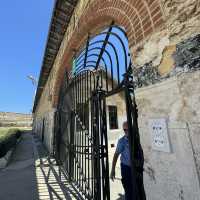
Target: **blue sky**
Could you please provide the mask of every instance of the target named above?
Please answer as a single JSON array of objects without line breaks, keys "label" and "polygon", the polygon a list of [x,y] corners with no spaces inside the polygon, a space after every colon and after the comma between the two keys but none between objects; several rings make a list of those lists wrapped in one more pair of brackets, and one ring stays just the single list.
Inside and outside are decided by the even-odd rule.
[{"label": "blue sky", "polygon": [[35,89],[30,80],[27,79],[27,75],[32,75],[38,78],[42,62],[46,42],[47,38],[49,25],[53,8],[54,0],[14,0],[10,1],[2,1],[0,8],[0,81],[0,111],[30,113],[32,107],[34,91]]},{"label": "blue sky", "polygon": [[[110,55],[112,62],[113,67],[111,67],[111,62],[110,61],[108,55],[104,52],[102,56],[103,60],[101,58],[100,65],[101,67],[107,68],[108,73],[111,74],[111,68],[113,72],[113,76],[115,80],[121,82],[123,79],[123,74],[124,74],[126,70],[126,65],[128,68],[130,61],[130,57],[128,56],[129,50],[128,41],[127,37],[123,34],[122,30],[124,30],[122,26],[121,29],[114,27],[112,29],[112,33],[116,34],[120,37],[123,42],[125,50],[124,52],[123,47],[120,41],[115,35],[111,34],[108,41],[114,45],[116,52],[117,56],[116,58],[114,50],[111,45],[107,44],[105,48]],[[99,56],[101,49],[98,48],[101,48],[106,37],[108,29],[105,29],[98,35],[92,38],[89,43],[88,52],[87,56],[88,56],[87,60],[88,64],[87,63],[87,68],[93,68],[96,63],[90,63],[94,61],[97,62],[98,58],[97,55]],[[73,70],[74,72],[77,68],[77,73],[79,73],[80,69],[84,70],[84,60],[85,50],[84,48],[77,56],[75,64],[74,62]],[[117,69],[118,67],[119,69],[119,78],[118,78],[117,74]],[[117,67],[117,58],[119,66]],[[125,58],[127,61],[127,63],[125,63]]]}]

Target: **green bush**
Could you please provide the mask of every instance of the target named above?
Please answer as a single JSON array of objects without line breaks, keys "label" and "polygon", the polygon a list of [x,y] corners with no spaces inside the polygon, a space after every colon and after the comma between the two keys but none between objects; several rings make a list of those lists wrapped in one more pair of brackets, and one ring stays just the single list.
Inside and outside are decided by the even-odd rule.
[{"label": "green bush", "polygon": [[4,130],[0,132],[0,158],[6,155],[7,152],[16,144],[17,140],[21,135],[21,131],[18,129],[10,129],[8,130]]}]

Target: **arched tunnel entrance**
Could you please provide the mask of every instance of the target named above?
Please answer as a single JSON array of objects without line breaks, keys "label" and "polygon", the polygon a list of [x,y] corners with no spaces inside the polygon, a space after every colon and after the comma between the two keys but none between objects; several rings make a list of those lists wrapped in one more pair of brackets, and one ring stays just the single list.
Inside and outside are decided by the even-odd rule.
[{"label": "arched tunnel entrance", "polygon": [[[59,99],[57,115],[55,145],[57,161],[63,166],[71,182],[84,199],[93,199],[97,200],[106,199],[111,199],[110,194],[109,165],[111,165],[112,153],[112,149],[115,145],[113,141],[123,135],[122,124],[124,121],[128,121],[128,138],[133,186],[132,188],[135,200],[144,199],[144,191],[141,192],[141,186],[138,182],[136,171],[142,171],[144,162],[142,147],[141,148],[137,120],[137,108],[134,95],[134,85],[132,67],[128,46],[128,40],[124,29],[112,23],[107,29],[93,36],[88,35],[88,39],[82,49],[74,53],[71,72],[66,72],[61,89]],[[142,193],[143,197],[139,194]]]}]

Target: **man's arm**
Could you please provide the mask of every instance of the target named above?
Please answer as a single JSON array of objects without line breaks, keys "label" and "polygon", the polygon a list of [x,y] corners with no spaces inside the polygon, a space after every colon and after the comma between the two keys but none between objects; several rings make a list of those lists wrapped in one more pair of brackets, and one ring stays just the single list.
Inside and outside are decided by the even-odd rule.
[{"label": "man's arm", "polygon": [[115,176],[115,169],[116,165],[119,155],[119,153],[117,152],[115,152],[112,163],[112,167],[110,177],[114,182]]}]

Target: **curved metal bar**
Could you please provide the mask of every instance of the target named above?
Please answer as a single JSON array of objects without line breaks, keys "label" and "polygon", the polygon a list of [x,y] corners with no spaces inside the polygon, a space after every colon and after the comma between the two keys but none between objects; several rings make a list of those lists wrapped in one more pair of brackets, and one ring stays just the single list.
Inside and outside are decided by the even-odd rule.
[{"label": "curved metal bar", "polygon": [[[88,53],[94,50],[101,50],[101,48],[99,47],[96,47],[92,48],[87,51]],[[78,61],[80,62],[75,64],[78,65],[84,61],[84,59],[80,60],[81,61],[77,60],[75,61],[79,62]],[[108,56],[110,56],[108,51],[106,49],[104,50]],[[112,62],[112,61],[111,57],[109,60]],[[84,54],[80,57],[82,57],[86,54]],[[112,65],[112,64],[111,63],[111,65]]]},{"label": "curved metal bar", "polygon": [[[126,48],[123,41],[122,40],[118,35],[118,34],[112,32],[108,33],[116,37],[120,42],[122,46],[124,53],[125,67],[126,71],[127,69],[127,55]],[[103,32],[97,35],[107,34],[107,32]]]},{"label": "curved metal bar", "polygon": [[[107,51],[108,54],[107,54],[109,58],[111,69],[113,67],[112,60],[110,55]],[[106,74],[107,72],[107,68],[108,68],[105,60],[104,59],[103,57],[104,66],[105,64]],[[96,64],[96,62],[94,61],[87,61],[87,65],[88,63],[92,63]],[[79,68],[76,69],[81,69],[84,65],[83,63],[80,67],[79,65]]]},{"label": "curved metal bar", "polygon": [[[95,35],[93,38],[101,35],[105,35],[109,34],[115,36],[120,42],[122,46],[124,53],[125,67],[126,71],[127,69],[127,53],[124,43],[118,34],[117,34],[113,32],[102,32],[100,33]],[[122,31],[125,35],[126,39],[127,37],[123,29],[118,27],[118,29]],[[90,46],[95,43],[97,42],[92,42],[94,43],[90,43],[89,46]],[[104,42],[104,40],[100,40],[98,41]],[[84,50],[85,49],[81,50],[84,51]],[[82,52],[79,54],[80,55]],[[117,28],[116,26],[115,28]],[[91,42],[91,39],[90,40]]]},{"label": "curved metal bar", "polygon": [[81,55],[86,49],[84,45],[84,49],[83,47],[79,52],[77,56],[78,57],[83,56]]},{"label": "curved metal bar", "polygon": [[[92,64],[88,65],[87,64],[87,70],[91,69],[89,67],[94,68],[95,68],[95,65],[90,65]],[[85,68],[82,68],[80,69],[79,70],[76,76],[77,76],[83,71],[80,71]],[[93,70],[89,70],[91,71]],[[85,69],[85,70],[86,70],[86,69]]]},{"label": "curved metal bar", "polygon": [[[76,71],[80,69],[80,68],[83,69],[84,69],[84,64],[81,64],[80,66],[76,68]],[[91,60],[90,62],[90,60],[85,63],[91,63],[95,64],[96,62],[97,61],[93,61]]]},{"label": "curved metal bar", "polygon": [[[87,66],[88,68],[87,63],[88,62],[93,62],[91,61],[87,61],[86,64],[85,68],[84,67],[84,65],[81,65],[78,69],[77,67],[77,71],[75,71],[75,75],[76,74],[80,73],[82,69],[85,69]],[[107,66],[106,63],[103,57],[101,58],[104,64],[104,66],[108,67]],[[90,56],[94,56],[98,57],[98,54],[93,54]],[[93,61],[94,62],[96,63],[97,62]]]},{"label": "curved metal bar", "polygon": [[[98,57],[98,54],[97,54],[93,53],[95,54],[91,54],[87,57],[89,58],[90,57],[94,57],[92,56]],[[80,65],[79,63],[79,67],[77,64],[76,69],[77,70],[79,69],[83,66],[85,65],[83,64]],[[94,61],[93,61],[93,62],[97,63]]]},{"label": "curved metal bar", "polygon": [[[95,66],[97,65],[93,65],[89,64],[91,65],[87,65],[87,69],[81,68],[85,70],[81,71],[81,69],[79,70],[76,76],[79,76],[81,74],[83,74],[81,73],[85,71],[89,71],[93,73],[94,73],[94,71],[89,69],[90,67],[95,69]],[[107,69],[107,65],[105,65],[106,75],[106,90],[108,93],[108,76]],[[101,76],[101,87],[103,87],[103,79]],[[114,81],[113,77],[111,81],[112,81],[112,88],[113,90]]]},{"label": "curved metal bar", "polygon": [[[106,64],[104,62],[106,73],[106,91],[108,91],[108,68]],[[110,53],[106,50],[105,51],[109,59],[110,63],[111,69],[113,69],[113,64]],[[97,49],[102,49],[99,47],[95,47],[91,49],[90,50],[91,51]],[[87,65],[88,63],[92,63],[96,64],[96,62],[94,61],[87,61]],[[111,73],[112,79],[112,89],[113,87],[113,73]],[[83,67],[83,64],[79,67],[79,68]],[[87,51],[89,52],[89,50]]]},{"label": "curved metal bar", "polygon": [[[119,30],[123,33],[124,37],[126,37],[128,41],[127,35],[124,29],[121,27],[114,24],[109,26],[110,27],[111,27],[115,28]],[[79,51],[79,55],[77,56],[78,58],[81,54],[81,53],[85,51],[85,46]],[[91,37],[90,38],[90,42],[92,40],[100,34],[96,34],[94,35]],[[109,31],[105,32],[107,31],[102,31],[106,33],[105,34]]]},{"label": "curved metal bar", "polygon": [[[84,53],[86,50],[86,48],[85,48],[80,51],[82,51],[77,57],[77,61],[78,61],[86,54]],[[105,40],[102,40],[102,44],[103,42]],[[88,47],[91,47],[90,46],[90,42],[89,45]],[[88,48],[88,52],[90,49]],[[91,40],[90,41],[91,43]],[[82,55],[82,53],[83,53],[83,54]]]},{"label": "curved metal bar", "polygon": [[[105,49],[105,52],[109,59],[111,67],[113,67],[113,64],[110,53]],[[99,47],[95,47],[99,49],[102,49]],[[94,48],[90,49],[92,50],[96,48]]]},{"label": "curved metal bar", "polygon": [[[118,59],[117,54],[118,56],[117,51],[114,45],[109,41],[108,40],[108,44],[113,48],[116,58]],[[90,43],[90,47],[94,45],[99,43],[103,43],[105,41],[103,40],[100,40]]]},{"label": "curved metal bar", "polygon": [[[76,60],[78,63],[83,56],[84,58],[85,53],[84,53],[82,54],[80,55],[82,56],[78,56]],[[85,52],[85,49],[84,50]],[[89,51],[89,50],[88,49],[88,51]]]},{"label": "curved metal bar", "polygon": [[[119,63],[118,58],[117,50],[116,49],[114,45],[109,41],[108,40],[108,44],[112,47],[116,57],[118,63]],[[98,40],[100,41],[96,41],[90,44],[90,46],[92,46],[99,43],[103,42],[103,40]]]},{"label": "curved metal bar", "polygon": [[[117,65],[117,69],[119,69],[119,60],[117,51],[114,45],[109,41],[106,43],[111,46],[114,52],[116,60]],[[111,77],[113,81],[113,66],[113,64],[111,67]],[[90,44],[93,45],[102,41],[97,41]],[[118,81],[119,79],[119,73],[118,75]],[[112,89],[113,87],[113,82],[112,83]]]},{"label": "curved metal bar", "polygon": [[[118,71],[119,69],[119,63],[118,54],[116,49],[114,45],[109,41],[108,42],[108,46],[109,44],[112,48],[114,52],[116,58],[117,66]],[[99,43],[101,43],[105,40],[99,40],[97,41],[96,41],[92,43],[90,43],[90,46],[92,46]],[[111,66],[111,74],[113,80],[113,66]],[[119,70],[118,72],[118,84],[119,82]],[[113,88],[113,85],[112,86]]]},{"label": "curved metal bar", "polygon": [[[81,65],[84,60],[83,58],[82,60],[78,60],[76,64],[76,66],[80,65],[80,63]],[[85,55],[84,53],[83,55]],[[89,53],[89,50],[88,51]],[[91,55],[91,54],[90,53],[90,55]],[[88,54],[88,56],[89,56],[89,55]]]},{"label": "curved metal bar", "polygon": [[[97,54],[92,54],[88,56],[88,58],[91,57],[95,56],[96,57],[100,56]],[[83,66],[85,65],[83,64],[79,66],[75,69],[78,70]],[[105,66],[106,64],[104,63],[106,63],[103,57],[102,59]],[[92,62],[91,60],[86,62]],[[95,62],[96,63],[94,60],[93,62]]]}]

